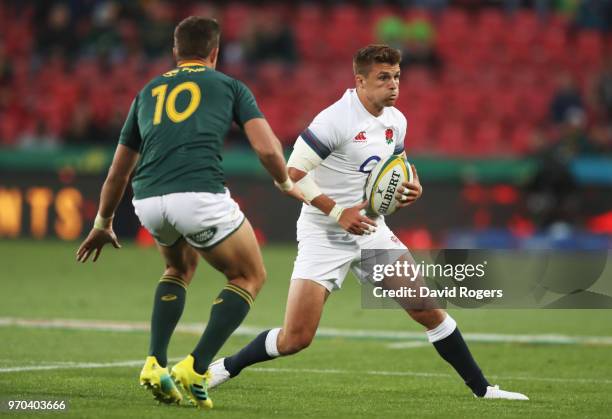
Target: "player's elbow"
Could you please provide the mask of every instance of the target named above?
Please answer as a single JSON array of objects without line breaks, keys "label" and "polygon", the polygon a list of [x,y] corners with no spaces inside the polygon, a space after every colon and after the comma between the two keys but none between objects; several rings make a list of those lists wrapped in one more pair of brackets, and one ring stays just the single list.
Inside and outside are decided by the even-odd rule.
[{"label": "player's elbow", "polygon": [[272,161],[281,157],[279,151],[271,147],[263,147],[261,148],[254,148],[255,153],[257,154],[260,160],[265,162],[270,161]]},{"label": "player's elbow", "polygon": [[305,172],[294,167],[288,167],[288,175],[291,179],[292,181],[296,182],[303,178],[306,174]]}]

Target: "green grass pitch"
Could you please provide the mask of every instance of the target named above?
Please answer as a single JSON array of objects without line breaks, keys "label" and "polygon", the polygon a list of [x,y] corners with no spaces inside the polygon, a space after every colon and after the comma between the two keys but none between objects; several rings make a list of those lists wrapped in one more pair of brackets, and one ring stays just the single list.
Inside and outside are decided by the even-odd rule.
[{"label": "green grass pitch", "polygon": [[[77,243],[1,241],[0,364],[0,400],[67,400],[70,408],[63,413],[20,412],[0,411],[0,416],[88,418],[131,417],[147,418],[208,416],[217,418],[322,417],[348,418],[403,417],[609,417],[612,406],[612,310],[554,311],[496,310],[458,310],[452,312],[463,332],[509,335],[607,336],[608,344],[552,344],[472,341],[470,347],[489,379],[503,388],[523,392],[532,399],[528,402],[475,400],[466,387],[429,344],[387,338],[382,340],[369,335],[378,331],[421,332],[420,327],[399,310],[365,310],[360,307],[360,290],[355,280],[348,278],[342,290],[329,297],[321,327],[351,332],[344,338],[331,332],[317,338],[311,347],[298,355],[261,364],[210,393],[216,405],[211,412],[201,412],[189,406],[157,406],[146,391],[138,386],[139,363],[146,355],[148,336],[146,330],[91,330],[86,325],[81,328],[49,328],[8,325],[10,319],[110,321],[116,324],[139,325],[148,321],[154,288],[163,267],[155,249],[142,249],[129,245],[118,251],[107,247],[97,263],[83,266],[73,261]],[[257,330],[282,324],[285,299],[295,251],[294,246],[270,246],[263,249],[269,280],[244,324]],[[190,290],[182,324],[206,322],[210,305],[225,281],[202,261]],[[194,332],[178,331],[170,347],[170,358],[181,358],[193,348],[199,336]],[[251,339],[246,333],[233,336],[222,350],[221,355],[232,353]]]}]

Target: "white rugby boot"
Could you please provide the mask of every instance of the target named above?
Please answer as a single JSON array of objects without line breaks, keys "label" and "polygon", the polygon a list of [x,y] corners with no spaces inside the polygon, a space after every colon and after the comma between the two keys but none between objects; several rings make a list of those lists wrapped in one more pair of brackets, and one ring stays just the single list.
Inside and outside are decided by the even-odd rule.
[{"label": "white rugby boot", "polygon": [[485,399],[495,399],[516,400],[529,400],[529,398],[523,394],[515,392],[511,392],[500,389],[498,385],[493,386],[488,386],[486,393],[482,398]]},{"label": "white rugby boot", "polygon": [[230,373],[226,369],[224,365],[224,358],[220,358],[209,365],[209,370],[211,377],[208,384],[208,389],[212,389],[224,383],[230,379]]}]

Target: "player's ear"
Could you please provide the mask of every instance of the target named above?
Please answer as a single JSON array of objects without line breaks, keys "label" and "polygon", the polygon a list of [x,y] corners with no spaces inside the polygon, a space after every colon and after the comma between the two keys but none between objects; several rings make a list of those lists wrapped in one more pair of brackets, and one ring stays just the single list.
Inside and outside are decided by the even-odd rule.
[{"label": "player's ear", "polygon": [[355,81],[356,87],[361,88],[363,88],[365,84],[365,78],[360,74],[355,74]]},{"label": "player's ear", "polygon": [[210,54],[209,55],[209,60],[214,68],[216,67],[219,51],[219,47],[216,47],[212,49]]},{"label": "player's ear", "polygon": [[177,50],[176,46],[173,46],[172,51],[174,60],[177,61],[178,61],[177,52]]}]

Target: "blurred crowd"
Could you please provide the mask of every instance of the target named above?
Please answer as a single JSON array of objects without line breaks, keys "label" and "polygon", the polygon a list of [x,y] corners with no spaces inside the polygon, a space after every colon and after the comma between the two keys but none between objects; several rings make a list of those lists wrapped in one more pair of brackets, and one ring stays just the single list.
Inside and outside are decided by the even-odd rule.
[{"label": "blurred crowd", "polygon": [[[288,146],[316,113],[337,99],[344,89],[352,86],[351,56],[357,48],[372,42],[385,42],[403,50],[401,95],[398,105],[410,121],[406,143],[409,153],[457,156],[553,155],[563,159],[586,154],[612,154],[612,0],[455,0],[413,0],[345,2],[235,2],[79,0],[58,1],[6,0],[0,2],[0,146],[45,148],[65,145],[114,144],[134,94],[151,78],[172,67],[172,34],[175,24],[190,13],[217,17],[223,30],[219,69],[246,82],[255,94],[264,113],[283,142]],[[245,139],[233,129],[228,144],[240,145]]]}]

